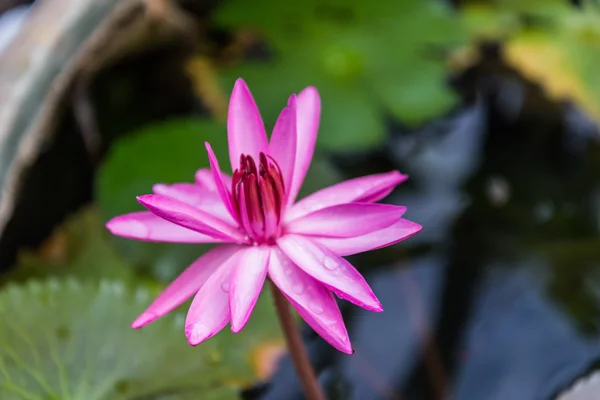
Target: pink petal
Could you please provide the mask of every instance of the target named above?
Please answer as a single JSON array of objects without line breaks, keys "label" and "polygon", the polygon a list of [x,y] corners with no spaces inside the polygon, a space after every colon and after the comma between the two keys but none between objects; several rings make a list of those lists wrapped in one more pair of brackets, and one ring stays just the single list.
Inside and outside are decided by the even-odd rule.
[{"label": "pink petal", "polygon": [[279,248],[272,247],[268,270],[269,276],[307,323],[325,340],[337,349],[349,355],[353,352],[345,325],[337,304],[330,291],[295,265]]},{"label": "pink petal", "polygon": [[202,210],[234,225],[238,224],[230,215],[218,193],[211,191],[207,188],[195,184],[185,183],[171,184],[173,185],[161,184],[157,184],[153,186],[153,193],[163,196],[169,197],[180,201]]},{"label": "pink petal", "polygon": [[395,244],[416,234],[423,229],[421,225],[405,219],[401,219],[394,224],[384,229],[360,236],[349,238],[315,237],[310,238],[323,246],[328,248],[340,256],[347,256],[367,251],[386,247]]},{"label": "pink petal", "polygon": [[310,165],[314,151],[318,131],[321,109],[320,97],[315,87],[307,87],[297,96],[296,107],[297,107],[296,118],[296,131],[297,135],[295,164],[292,183],[287,190],[288,194],[288,205],[293,204],[300,189]]},{"label": "pink petal", "polygon": [[377,312],[382,311],[381,305],[360,273],[349,263],[330,250],[317,244],[308,238],[299,235],[287,234],[277,240],[277,244],[294,263],[305,272],[335,292],[338,296],[366,309]]},{"label": "pink petal", "polygon": [[223,180],[221,171],[219,166],[218,161],[209,143],[205,142],[206,149],[208,154],[209,161],[217,191],[221,199],[229,213],[231,217],[235,220],[237,226],[238,217],[234,209],[233,205],[232,194],[226,186],[225,181]]},{"label": "pink petal", "polygon": [[228,261],[241,247],[233,245],[223,245],[215,248],[204,254],[193,263],[168,286],[159,296],[131,325],[132,328],[140,328],[150,323],[176,308],[184,302],[200,289],[222,264]]},{"label": "pink petal", "polygon": [[403,175],[397,171],[393,171],[388,173],[370,175],[358,178],[348,180],[313,193],[292,206],[287,212],[285,218],[287,222],[294,219],[325,207],[346,203],[355,202],[374,202],[380,200],[392,191],[394,187],[405,181],[409,176]]},{"label": "pink petal", "polygon": [[240,77],[235,84],[230,99],[228,115],[228,137],[230,161],[232,166],[233,171],[237,168],[241,154],[249,155],[258,161],[260,152],[267,153],[268,146],[266,133],[263,122],[258,109],[252,96],[245,82]]},{"label": "pink petal", "polygon": [[[196,184],[214,192],[217,190],[212,171],[208,168],[203,168],[196,171],[195,178],[195,182]],[[232,177],[222,172],[221,175],[226,187],[231,188],[232,184]]]},{"label": "pink petal", "polygon": [[146,241],[157,242],[194,243],[214,243],[221,242],[224,240],[208,236],[172,223],[148,211],[130,213],[119,216],[112,219],[106,223],[106,227],[112,234],[126,238]]},{"label": "pink petal", "polygon": [[210,168],[201,168],[196,171],[195,176],[195,181],[196,185],[200,186],[210,191],[216,192],[216,185],[214,181],[213,174]]},{"label": "pink petal", "polygon": [[309,235],[332,237],[353,237],[362,235],[388,227],[399,220],[406,210],[406,207],[385,204],[365,203],[347,203],[321,209],[287,223],[285,227],[285,232]]},{"label": "pink petal", "polygon": [[270,251],[269,247],[261,247],[256,246],[250,247],[243,251],[241,258],[232,271],[230,282],[230,302],[231,328],[234,333],[240,332],[246,324],[257,301],[263,286],[266,277]]},{"label": "pink petal", "polygon": [[206,281],[194,298],[188,312],[185,323],[185,332],[189,343],[193,346],[197,345],[219,332],[230,321],[229,302],[229,282],[232,269],[240,260],[241,251],[236,252],[219,267]]},{"label": "pink petal", "polygon": [[294,171],[294,167],[296,155],[296,142],[297,138],[296,127],[296,96],[292,95],[288,102],[288,106],[283,109],[275,125],[269,145],[269,155],[274,158],[281,170],[283,176],[284,186],[286,189],[286,198],[288,194],[287,188],[291,187]]},{"label": "pink petal", "polygon": [[139,202],[151,212],[173,223],[209,236],[226,241],[231,241],[239,243],[243,243],[245,240],[244,234],[234,226],[208,213],[177,200],[168,197],[157,195],[145,195],[137,197]]}]

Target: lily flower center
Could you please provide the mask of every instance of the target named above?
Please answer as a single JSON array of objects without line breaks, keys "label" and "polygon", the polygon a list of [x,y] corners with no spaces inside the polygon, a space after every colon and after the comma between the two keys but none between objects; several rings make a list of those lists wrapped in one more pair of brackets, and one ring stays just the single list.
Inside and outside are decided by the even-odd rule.
[{"label": "lily flower center", "polygon": [[250,240],[256,244],[273,243],[280,233],[280,223],[285,197],[285,190],[281,170],[275,161],[261,152],[259,156],[259,162],[258,167],[252,156],[241,154],[240,159],[240,167],[234,171],[232,182],[233,206],[241,224]]}]

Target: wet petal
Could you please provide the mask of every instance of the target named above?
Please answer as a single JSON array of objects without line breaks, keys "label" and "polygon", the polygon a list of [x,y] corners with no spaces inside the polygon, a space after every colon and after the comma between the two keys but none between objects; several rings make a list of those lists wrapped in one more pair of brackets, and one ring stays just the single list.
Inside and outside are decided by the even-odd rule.
[{"label": "wet petal", "polygon": [[236,221],[237,226],[238,217],[234,209],[233,204],[232,195],[230,191],[227,187],[222,175],[217,159],[209,143],[205,142],[206,149],[208,154],[209,161],[213,175],[213,179],[215,183],[217,191],[222,201],[230,215],[232,219]]},{"label": "wet petal", "polygon": [[407,239],[421,231],[422,226],[406,219],[401,219],[394,224],[384,229],[360,236],[349,238],[315,237],[311,237],[312,240],[328,248],[340,256],[347,256],[385,247],[395,244],[403,240]]},{"label": "wet petal", "polygon": [[371,311],[382,311],[381,305],[360,273],[349,263],[330,250],[317,244],[308,238],[298,235],[288,234],[278,239],[277,244],[294,263],[305,272],[332,290],[340,297]]},{"label": "wet petal", "polygon": [[296,145],[296,154],[292,183],[286,189],[288,196],[288,205],[293,204],[300,189],[312,160],[318,131],[321,108],[320,98],[317,90],[313,87],[307,87],[297,96],[296,103],[296,132],[297,136]]},{"label": "wet petal", "polygon": [[321,209],[299,218],[288,223],[285,227],[286,232],[309,235],[323,236],[328,237],[352,237],[362,235],[386,228],[399,220],[406,210],[406,207],[385,204],[365,203],[347,203]]},{"label": "wet petal", "polygon": [[345,325],[338,306],[331,292],[321,284],[292,263],[290,259],[278,248],[272,247],[268,271],[270,278],[286,297],[306,322],[325,340],[337,349],[349,355],[353,352]]},{"label": "wet petal", "polygon": [[186,183],[171,184],[173,185],[161,184],[157,184],[153,186],[153,193],[175,199],[202,210],[234,225],[238,224],[230,215],[219,195],[216,191],[211,191],[205,187],[194,184]]},{"label": "wet petal", "polygon": [[194,243],[213,243],[222,242],[223,240],[194,231],[180,226],[166,220],[148,211],[143,211],[126,214],[116,217],[106,223],[107,229],[113,234],[130,239],[157,242]]},{"label": "wet petal", "polygon": [[257,301],[263,286],[266,277],[270,251],[268,247],[253,246],[255,247],[248,247],[241,255],[240,259],[232,271],[230,282],[230,300],[231,328],[234,333],[241,331],[247,322]]},{"label": "wet petal", "polygon": [[184,227],[218,239],[231,241],[241,243],[245,241],[244,235],[237,228],[214,216],[180,201],[165,196],[155,195],[144,195],[137,198],[139,202],[151,212],[171,222]]},{"label": "wet petal", "polygon": [[228,258],[206,281],[194,298],[188,312],[185,323],[185,331],[189,344],[194,346],[213,336],[221,330],[230,320],[228,287],[232,269],[239,262],[240,258],[241,252],[237,251]]},{"label": "wet petal", "polygon": [[276,161],[280,168],[282,174],[287,197],[291,186],[294,172],[294,167],[296,155],[296,142],[297,138],[296,129],[296,96],[292,95],[288,102],[288,106],[283,109],[275,125],[269,145],[269,155]]},{"label": "wet petal", "polygon": [[245,82],[241,78],[236,81],[230,98],[228,116],[228,139],[230,160],[233,172],[238,166],[239,159],[241,154],[249,155],[258,161],[260,152],[267,153],[268,146],[266,133],[260,113],[252,96]]},{"label": "wet petal", "polygon": [[159,296],[131,325],[132,328],[140,328],[150,323],[176,308],[198,291],[217,270],[222,265],[241,248],[234,245],[223,245],[215,248],[204,254],[193,263],[168,286]]},{"label": "wet petal", "polygon": [[353,202],[375,202],[387,196],[396,186],[405,181],[409,176],[403,175],[397,171],[387,173],[370,175],[348,180],[313,193],[292,206],[286,214],[285,219],[288,221],[317,210],[334,205]]}]

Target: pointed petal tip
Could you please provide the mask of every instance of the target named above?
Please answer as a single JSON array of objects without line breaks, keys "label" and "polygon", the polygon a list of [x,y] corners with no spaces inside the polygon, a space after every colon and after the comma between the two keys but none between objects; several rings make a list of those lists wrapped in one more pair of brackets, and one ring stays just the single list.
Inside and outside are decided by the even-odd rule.
[{"label": "pointed petal tip", "polygon": [[346,339],[340,341],[334,342],[330,342],[330,346],[331,345],[339,351],[345,354],[350,355],[354,354],[355,351],[352,346],[349,339],[346,336]]},{"label": "pointed petal tip", "polygon": [[294,93],[292,93],[288,99],[287,105],[290,106],[295,105],[297,99],[297,95]]},{"label": "pointed petal tip", "polygon": [[236,334],[240,333],[243,329],[245,324],[244,325],[238,326],[232,322],[231,325],[231,332],[235,334]]},{"label": "pointed petal tip", "polygon": [[111,234],[128,238],[139,238],[147,236],[148,232],[148,228],[142,223],[138,221],[134,218],[130,218],[126,213],[125,215],[117,216],[106,222],[105,226]]},{"label": "pointed petal tip", "polygon": [[146,203],[147,203],[155,196],[152,194],[148,194],[144,195],[136,196],[136,200],[143,205]]},{"label": "pointed petal tip", "polygon": [[249,88],[247,84],[243,78],[239,77],[235,81],[231,96],[235,96],[233,95],[240,92],[244,92],[249,95],[251,93]]},{"label": "pointed petal tip", "polygon": [[409,175],[401,173],[401,172],[397,170],[393,170],[395,171],[392,171],[397,178],[398,180],[398,184],[405,182],[409,177]]},{"label": "pointed petal tip", "polygon": [[364,303],[363,308],[369,311],[376,312],[383,312],[383,308],[382,305],[377,298],[373,295],[373,300],[372,304],[365,304]]},{"label": "pointed petal tip", "polygon": [[118,226],[119,222],[118,217],[116,217],[111,219],[105,223],[105,227],[112,233],[114,234],[115,227]]},{"label": "pointed petal tip", "polygon": [[156,314],[151,312],[143,312],[137,319],[130,324],[131,328],[135,329],[139,329],[149,324],[159,318],[160,317]]},{"label": "pointed petal tip", "polygon": [[185,332],[188,342],[192,346],[196,346],[214,335],[214,333],[205,325],[201,323],[193,323],[185,326]]},{"label": "pointed petal tip", "polygon": [[319,93],[316,87],[314,86],[308,86],[302,90],[299,95],[306,96],[304,95],[309,95],[314,96],[318,98],[320,97]]}]

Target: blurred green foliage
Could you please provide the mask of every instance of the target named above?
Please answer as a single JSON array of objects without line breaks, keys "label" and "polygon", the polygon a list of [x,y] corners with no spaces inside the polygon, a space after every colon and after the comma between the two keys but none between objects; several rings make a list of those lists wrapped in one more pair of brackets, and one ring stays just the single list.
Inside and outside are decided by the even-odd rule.
[{"label": "blurred green foliage", "polygon": [[231,0],[222,4],[216,15],[217,22],[224,28],[255,32],[275,54],[260,60],[246,60],[222,71],[225,88],[229,89],[238,76],[244,77],[256,98],[266,121],[273,124],[290,93],[300,91],[304,86],[315,85],[323,98],[323,110],[319,145],[330,150],[340,151],[365,148],[381,145],[386,136],[385,116],[392,116],[404,124],[413,125],[420,124],[449,110],[456,102],[456,97],[445,82],[448,76],[447,60],[449,53],[467,41],[467,35],[460,18],[448,7],[438,1],[420,0],[384,0],[367,3],[358,0],[344,1],[330,1],[310,0],[299,6],[293,3],[258,0],[250,8],[245,0]]}]

